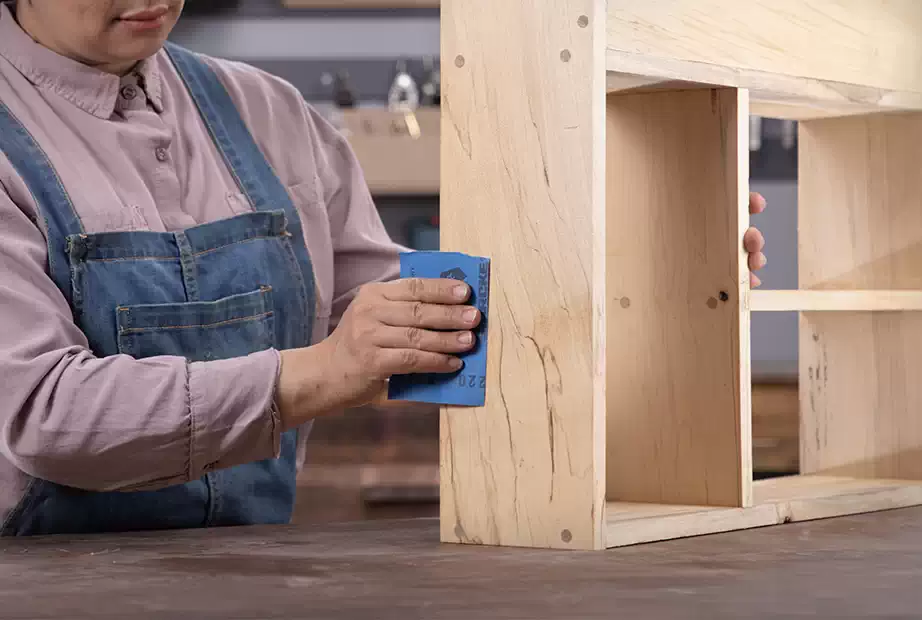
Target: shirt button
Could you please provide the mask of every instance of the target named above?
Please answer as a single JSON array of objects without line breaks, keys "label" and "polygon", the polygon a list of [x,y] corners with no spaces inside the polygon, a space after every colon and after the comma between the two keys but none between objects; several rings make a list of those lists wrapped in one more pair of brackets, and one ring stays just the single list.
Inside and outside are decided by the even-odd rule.
[{"label": "shirt button", "polygon": [[169,160],[169,155],[167,149],[163,147],[158,147],[155,152],[156,159],[160,162],[165,162]]},{"label": "shirt button", "polygon": [[130,85],[122,88],[121,91],[121,96],[125,99],[130,101],[134,99],[137,95],[137,91],[135,87]]}]

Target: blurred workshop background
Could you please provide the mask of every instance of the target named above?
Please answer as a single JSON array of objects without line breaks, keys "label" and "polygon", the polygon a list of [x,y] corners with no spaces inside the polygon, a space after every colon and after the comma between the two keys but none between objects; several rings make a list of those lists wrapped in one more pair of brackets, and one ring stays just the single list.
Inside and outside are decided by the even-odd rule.
[{"label": "blurred workshop background", "polygon": [[[417,249],[438,249],[439,201],[439,0],[189,0],[186,13],[171,38],[190,49],[249,63],[286,79],[347,136],[361,162],[385,225],[396,240]],[[428,405],[368,407],[316,422],[306,468],[301,477],[296,521],[320,521],[438,515],[438,408]],[[794,313],[754,313],[752,317],[753,415],[754,466],[759,477],[798,472],[797,317]],[[796,124],[773,119],[751,118],[751,189],[764,194],[770,208],[752,220],[766,235],[768,263],[761,275],[764,289],[797,289],[796,183],[797,163]]]}]

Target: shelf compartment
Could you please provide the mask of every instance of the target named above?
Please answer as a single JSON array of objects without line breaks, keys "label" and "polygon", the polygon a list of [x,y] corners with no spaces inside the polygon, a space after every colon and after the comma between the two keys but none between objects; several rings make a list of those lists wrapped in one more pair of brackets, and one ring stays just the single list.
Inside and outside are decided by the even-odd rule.
[{"label": "shelf compartment", "polygon": [[611,502],[607,504],[606,543],[609,548],[768,526],[913,506],[922,503],[922,481],[867,479],[813,475],[800,475],[757,481],[753,483],[754,503],[750,508],[729,508],[702,506]]},{"label": "shelf compartment", "polygon": [[785,312],[789,311],[810,312],[831,312],[836,311],[847,312],[878,311],[922,311],[922,291],[912,290],[770,290],[757,291],[750,291],[749,307],[752,312]]}]

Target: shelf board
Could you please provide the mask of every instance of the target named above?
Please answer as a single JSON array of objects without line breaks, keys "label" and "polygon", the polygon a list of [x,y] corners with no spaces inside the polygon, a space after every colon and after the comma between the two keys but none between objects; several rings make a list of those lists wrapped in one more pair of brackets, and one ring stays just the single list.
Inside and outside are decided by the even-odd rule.
[{"label": "shelf board", "polygon": [[790,311],[809,312],[845,311],[850,312],[875,311],[922,311],[922,291],[907,290],[755,290],[750,292],[749,307],[752,312],[786,312]]},{"label": "shelf board", "polygon": [[[753,110],[762,115],[798,120],[897,110],[922,110],[922,82],[915,59],[922,57],[922,45],[916,33],[922,12],[917,2],[892,3],[883,0],[843,3],[836,0],[693,0],[659,3],[646,0],[619,0],[609,3],[606,58],[609,92],[644,88],[686,89],[691,84],[749,89]],[[816,45],[821,34],[823,45]]]},{"label": "shelf board", "polygon": [[880,480],[811,475],[800,475],[753,482],[754,506],[747,508],[733,508],[611,502],[607,503],[606,544],[608,548],[717,533],[913,506],[922,504],[922,481]]}]

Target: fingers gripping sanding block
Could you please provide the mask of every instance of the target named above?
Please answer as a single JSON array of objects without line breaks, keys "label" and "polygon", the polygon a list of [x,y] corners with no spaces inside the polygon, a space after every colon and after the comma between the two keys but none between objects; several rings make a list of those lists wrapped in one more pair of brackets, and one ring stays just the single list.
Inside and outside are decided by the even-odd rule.
[{"label": "fingers gripping sanding block", "polygon": [[395,375],[389,380],[388,399],[460,406],[483,406],[485,401],[486,383],[487,343],[490,271],[490,259],[453,252],[426,251],[403,253],[401,257],[401,278],[436,278],[462,280],[470,286],[471,294],[468,304],[477,307],[481,314],[481,321],[474,331],[475,346],[461,357],[465,365],[458,372],[450,374],[423,374]]}]

